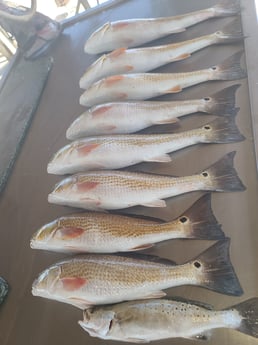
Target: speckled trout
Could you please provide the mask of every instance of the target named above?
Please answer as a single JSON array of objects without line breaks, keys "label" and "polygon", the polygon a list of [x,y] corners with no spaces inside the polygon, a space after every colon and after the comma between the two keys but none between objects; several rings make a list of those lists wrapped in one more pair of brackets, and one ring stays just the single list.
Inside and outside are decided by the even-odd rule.
[{"label": "speckled trout", "polygon": [[173,134],[136,134],[90,137],[76,141],[62,148],[55,154],[48,164],[47,171],[53,174],[65,174],[81,172],[97,169],[117,169],[133,165],[142,162],[162,162],[164,163],[172,161],[170,155],[168,154],[190,146],[202,143],[229,143],[241,141],[245,138],[240,133],[235,123],[235,117],[220,117],[198,128]]},{"label": "speckled trout", "polygon": [[95,210],[112,209],[121,209],[139,205],[150,207],[166,207],[166,203],[164,199],[189,192],[202,190],[203,191],[241,191],[245,189],[233,166],[233,159],[236,152],[230,152],[214,164],[200,173],[189,176],[179,177],[175,177],[125,171],[94,171],[70,176],[58,183],[48,197],[48,201],[52,203]]},{"label": "speckled trout", "polygon": [[217,44],[227,44],[241,40],[243,36],[241,29],[241,25],[240,18],[238,18],[221,30],[208,35],[203,36],[193,39],[178,43],[152,47],[148,47],[133,49],[119,48],[107,55],[103,55],[90,66],[87,69],[80,80],[80,88],[87,89],[93,83],[105,77],[118,74],[127,74],[145,72],[150,71],[156,68],[169,63],[185,59],[191,56],[191,54],[206,47]]},{"label": "speckled trout", "polygon": [[224,234],[213,213],[211,207],[211,198],[210,194],[206,194],[194,203],[191,207],[178,217],[172,221],[167,222],[123,215],[92,212],[78,214],[59,218],[41,227],[33,236],[30,243],[31,248],[48,250],[60,252],[79,252],[108,253],[143,250],[152,247],[155,243],[178,238],[216,240],[224,238]]},{"label": "speckled trout", "polygon": [[180,117],[194,113],[199,112],[221,116],[230,116],[236,114],[238,110],[235,106],[235,94],[240,84],[235,84],[219,91],[211,95],[198,99],[175,101],[165,101],[161,102],[157,101],[121,102],[106,103],[93,107],[85,112],[72,123],[67,130],[66,135],[67,139],[74,140],[88,136],[94,135],[127,134],[139,131],[153,125],[168,124],[177,122]]},{"label": "speckled trout", "polygon": [[217,80],[231,80],[240,79],[246,77],[246,72],[241,68],[240,59],[241,61],[242,51],[235,53],[218,65],[208,68],[189,72],[177,73],[140,73],[115,75],[104,78],[92,84],[80,97],[80,104],[89,107],[106,102],[133,100],[143,100],[170,93],[176,93],[180,92],[185,88],[205,82]]},{"label": "speckled trout", "polygon": [[192,285],[201,286],[224,294],[239,295],[243,293],[229,258],[229,238],[216,243],[194,259],[186,263],[178,265],[167,259],[163,259],[153,256],[140,254],[128,255],[111,255],[89,254],[67,259],[51,266],[41,273],[33,283],[32,290],[33,295],[47,298],[70,304],[83,309],[87,308],[92,305],[114,303],[126,300],[130,300],[161,297],[167,294],[161,290],[172,287],[184,285]]},{"label": "speckled trout", "polygon": [[79,322],[80,326],[92,336],[107,340],[111,340],[124,341],[132,343],[141,343],[170,338],[183,338],[195,340],[206,340],[210,338],[213,330],[220,328],[227,328],[236,330],[256,338],[258,337],[258,298],[253,298],[231,307],[221,310],[215,310],[212,306],[199,302],[178,298],[171,298],[167,299],[157,299],[126,302],[114,305],[94,307],[83,312],[83,320]]},{"label": "speckled trout", "polygon": [[220,17],[236,15],[240,12],[240,8],[239,1],[225,0],[210,8],[197,11],[176,16],[155,18],[139,18],[108,22],[103,25],[91,34],[87,40],[84,47],[85,52],[91,54],[96,54],[116,49],[122,47],[131,47],[138,46],[170,34],[176,33],[184,31],[191,26],[204,21],[210,18]]}]

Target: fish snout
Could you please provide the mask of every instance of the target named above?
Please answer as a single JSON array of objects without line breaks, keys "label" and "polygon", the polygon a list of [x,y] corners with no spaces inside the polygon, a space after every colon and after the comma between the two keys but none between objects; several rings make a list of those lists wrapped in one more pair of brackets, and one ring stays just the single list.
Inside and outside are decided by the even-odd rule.
[{"label": "fish snout", "polygon": [[39,249],[43,247],[53,236],[58,228],[58,220],[55,220],[51,222],[47,224],[46,224],[39,229],[32,237],[30,241],[30,247],[36,249],[38,248]]}]

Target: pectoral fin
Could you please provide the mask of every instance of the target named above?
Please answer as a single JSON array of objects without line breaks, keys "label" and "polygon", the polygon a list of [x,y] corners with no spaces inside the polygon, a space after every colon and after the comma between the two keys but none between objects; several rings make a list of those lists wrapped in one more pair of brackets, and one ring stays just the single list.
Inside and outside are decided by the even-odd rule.
[{"label": "pectoral fin", "polygon": [[158,199],[156,200],[155,200],[148,202],[140,204],[143,206],[150,207],[166,207],[166,202],[164,200]]},{"label": "pectoral fin", "polygon": [[159,156],[158,156],[145,159],[143,160],[146,162],[171,162],[171,159],[169,155],[168,154],[164,154]]},{"label": "pectoral fin", "polygon": [[131,71],[134,69],[134,66],[130,65],[126,65],[124,66],[126,70],[126,71],[130,72]]},{"label": "pectoral fin", "polygon": [[180,61],[187,58],[191,57],[191,54],[187,53],[183,54],[182,54],[172,59],[171,61]]},{"label": "pectoral fin", "polygon": [[79,289],[84,285],[87,283],[86,279],[79,277],[65,277],[67,278],[62,278],[61,280],[63,284],[63,288],[67,291],[75,291]]},{"label": "pectoral fin", "polygon": [[182,91],[182,87],[180,85],[176,85],[178,86],[175,86],[165,91],[168,93],[178,93]]},{"label": "pectoral fin", "polygon": [[125,52],[127,48],[119,48],[115,50],[109,54],[109,56],[112,60],[113,59],[123,54],[125,53],[123,52]]}]

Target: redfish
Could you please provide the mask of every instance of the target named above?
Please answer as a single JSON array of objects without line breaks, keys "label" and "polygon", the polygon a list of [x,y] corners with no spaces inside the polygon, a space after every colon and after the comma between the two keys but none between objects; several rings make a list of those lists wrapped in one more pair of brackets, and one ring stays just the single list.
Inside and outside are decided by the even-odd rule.
[{"label": "redfish", "polygon": [[170,93],[176,93],[180,92],[185,88],[205,82],[217,80],[231,80],[240,79],[246,77],[246,73],[241,67],[240,61],[241,59],[242,53],[241,51],[234,54],[219,64],[219,65],[204,69],[190,72],[176,73],[141,73],[114,75],[100,80],[92,84],[80,97],[80,104],[89,107],[106,102],[133,100],[143,100]]},{"label": "redfish", "polygon": [[214,44],[225,44],[238,41],[244,38],[241,29],[241,23],[239,18],[238,18],[221,30],[208,35],[203,36],[183,42],[159,46],[148,47],[133,49],[119,48],[107,55],[103,55],[90,66],[88,68],[80,79],[80,88],[87,89],[93,83],[101,79],[112,75],[137,73],[150,71],[156,68],[171,62],[182,60],[190,57],[192,53]]},{"label": "redfish", "polygon": [[170,162],[171,160],[169,153],[177,151],[186,147],[202,143],[228,143],[242,141],[244,138],[240,133],[235,123],[235,117],[220,117],[198,128],[173,134],[136,134],[88,137],[71,143],[62,148],[55,154],[48,164],[47,171],[53,174],[65,174],[81,172],[97,169],[117,169],[143,162]]},{"label": "redfish", "polygon": [[233,166],[233,160],[236,152],[230,152],[208,168],[199,173],[190,176],[178,177],[165,176],[152,174],[123,171],[110,170],[102,171],[94,171],[70,176],[58,183],[48,197],[48,201],[51,203],[76,207],[85,208],[90,210],[121,209],[139,205],[149,207],[166,207],[166,203],[164,199],[178,195],[194,191],[218,191],[222,192],[231,191],[242,191],[246,189],[238,176]]},{"label": "redfish", "polygon": [[187,210],[177,218],[168,222],[122,215],[92,212],[78,214],[59,218],[41,227],[33,236],[30,243],[31,248],[48,250],[60,252],[67,252],[82,253],[86,252],[97,253],[110,253],[142,250],[152,247],[155,243],[178,238],[182,238],[214,240],[223,239],[224,234],[211,209],[211,198],[210,194],[206,194],[198,200]]},{"label": "redfish", "polygon": [[92,305],[115,303],[125,300],[130,300],[161,297],[167,294],[161,290],[172,287],[184,285],[192,285],[204,287],[224,294],[235,295],[241,295],[243,292],[229,258],[229,240],[225,239],[217,242],[194,259],[182,264],[177,265],[169,260],[142,254],[126,255],[112,255],[88,254],[66,259],[51,266],[41,273],[33,283],[32,290],[33,295],[47,298],[70,304],[82,309],[88,308]]},{"label": "redfish", "polygon": [[204,21],[210,18],[230,16],[237,15],[240,11],[240,6],[239,1],[225,0],[210,8],[176,16],[155,18],[140,18],[108,22],[103,25],[91,34],[91,35],[87,40],[84,47],[85,52],[91,54],[96,54],[116,49],[122,47],[134,47],[174,33],[185,31],[188,27]]},{"label": "redfish", "polygon": [[67,130],[66,135],[67,139],[74,140],[87,136],[109,134],[127,134],[139,131],[153,125],[176,123],[180,117],[194,113],[199,112],[221,116],[230,116],[236,114],[238,110],[235,106],[235,94],[240,84],[236,84],[223,89],[211,95],[198,99],[175,101],[165,101],[161,102],[157,101],[121,102],[106,103],[93,107],[85,112],[72,123]]}]

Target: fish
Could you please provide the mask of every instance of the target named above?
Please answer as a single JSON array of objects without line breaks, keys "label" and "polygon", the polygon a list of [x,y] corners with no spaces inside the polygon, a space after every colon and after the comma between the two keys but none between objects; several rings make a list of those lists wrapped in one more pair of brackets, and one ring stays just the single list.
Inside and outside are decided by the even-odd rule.
[{"label": "fish", "polygon": [[119,169],[143,162],[171,162],[171,158],[168,153],[174,152],[190,146],[202,143],[230,143],[244,140],[244,136],[239,131],[235,123],[235,117],[220,117],[198,128],[172,134],[138,134],[116,135],[89,137],[70,143],[56,152],[48,164],[47,169],[48,173],[55,174],[68,174],[82,172],[97,169]]},{"label": "fish", "polygon": [[239,109],[235,107],[235,93],[241,84],[235,84],[218,91],[211,95],[198,99],[175,101],[150,101],[128,102],[111,102],[95,106],[89,109],[73,121],[65,133],[68,140],[76,140],[88,136],[96,135],[127,134],[137,132],[153,125],[168,124],[172,124],[179,121],[179,118],[192,113],[199,112],[221,116],[227,116],[236,115]]},{"label": "fish", "polygon": [[211,166],[196,174],[189,176],[175,177],[153,174],[125,171],[110,170],[100,171],[94,171],[72,175],[57,183],[54,189],[48,196],[48,202],[56,204],[64,205],[98,211],[103,210],[121,209],[139,205],[147,207],[166,207],[166,203],[164,199],[190,192],[197,191],[218,191],[216,192],[242,191],[246,189],[236,172],[233,165],[234,156],[236,152],[232,151],[224,156]]},{"label": "fish", "polygon": [[89,107],[107,102],[134,100],[143,100],[171,93],[179,93],[185,88],[209,81],[222,80],[232,80],[244,78],[246,77],[246,71],[241,68],[240,60],[243,52],[239,51],[227,58],[220,64],[205,69],[179,73],[140,73],[113,75],[102,79],[92,84],[80,97],[80,104]]},{"label": "fish", "polygon": [[68,253],[111,253],[143,250],[150,248],[156,243],[177,238],[190,239],[220,240],[226,237],[212,211],[210,194],[206,194],[200,198],[188,209],[175,219],[167,222],[123,215],[92,212],[75,214],[70,216],[64,216],[42,226],[32,237],[30,243],[30,247],[34,249],[40,249]]},{"label": "fish", "polygon": [[6,297],[8,293],[9,288],[8,284],[4,278],[0,277],[0,304],[2,304]]},{"label": "fish", "polygon": [[133,49],[119,48],[108,54],[103,55],[92,64],[87,69],[81,78],[79,84],[81,88],[86,89],[93,83],[105,77],[120,74],[127,74],[145,72],[150,71],[161,66],[175,61],[179,61],[188,58],[193,53],[206,47],[217,44],[225,44],[239,41],[243,39],[243,34],[241,28],[241,23],[240,18],[236,18],[234,21],[219,31],[193,39],[178,43],[164,45],[151,47],[146,47]]},{"label": "fish", "polygon": [[126,300],[157,298],[165,296],[164,289],[184,285],[200,286],[220,293],[237,296],[243,293],[242,289],[229,259],[229,239],[225,239],[215,243],[195,258],[183,264],[177,265],[169,260],[150,255],[138,254],[118,254],[86,254],[72,258],[68,258],[51,266],[43,271],[33,283],[32,290],[33,295],[70,304],[81,309],[85,309],[93,305],[116,303]]},{"label": "fish", "polygon": [[114,50],[121,47],[135,47],[168,35],[185,31],[188,27],[207,20],[211,18],[233,16],[239,14],[241,10],[239,1],[225,0],[212,7],[205,9],[176,16],[153,18],[139,18],[107,22],[92,33],[85,43],[84,48],[85,53],[92,54],[97,54]]},{"label": "fish", "polygon": [[152,341],[170,338],[185,338],[191,340],[209,340],[214,330],[220,328],[234,329],[240,332],[256,338],[258,337],[258,298],[252,298],[233,306],[220,310],[216,310],[210,305],[204,303],[176,297],[173,298],[144,300],[126,302],[105,306],[96,306],[83,311],[83,319],[78,322],[80,326],[92,336],[107,340],[111,340],[124,341],[134,343],[146,343]]}]

